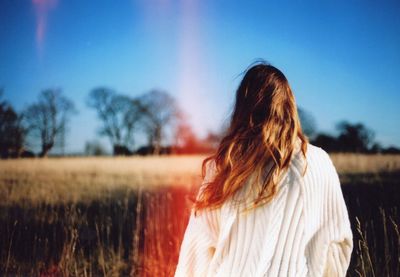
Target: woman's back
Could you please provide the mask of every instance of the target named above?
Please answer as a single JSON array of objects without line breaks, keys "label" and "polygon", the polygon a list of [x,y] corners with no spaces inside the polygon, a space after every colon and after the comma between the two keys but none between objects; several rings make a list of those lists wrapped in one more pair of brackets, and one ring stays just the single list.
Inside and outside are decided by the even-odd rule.
[{"label": "woman's back", "polygon": [[236,100],[229,127],[221,140],[217,150],[203,161],[203,172],[204,180],[193,207],[185,235],[182,243],[176,276],[323,276],[344,276],[348,267],[353,245],[349,220],[337,173],[327,153],[323,150],[308,143],[308,139],[302,130],[294,96],[287,79],[280,70],[268,64],[260,63],[248,69],[236,92]]},{"label": "woman's back", "polygon": [[[306,173],[303,178],[304,159],[299,150],[294,153],[288,170],[279,184],[279,189],[273,200],[250,211],[240,212],[240,207],[234,206],[230,200],[225,202],[221,208],[210,210],[202,210],[199,216],[191,215],[181,248],[179,260],[175,276],[324,276],[344,276],[347,270],[353,245],[350,224],[337,173],[327,153],[320,148],[308,144]],[[236,196],[240,197],[246,195],[250,201],[247,193],[252,191],[251,180]],[[205,180],[211,179],[215,171],[214,163],[210,163]]]}]

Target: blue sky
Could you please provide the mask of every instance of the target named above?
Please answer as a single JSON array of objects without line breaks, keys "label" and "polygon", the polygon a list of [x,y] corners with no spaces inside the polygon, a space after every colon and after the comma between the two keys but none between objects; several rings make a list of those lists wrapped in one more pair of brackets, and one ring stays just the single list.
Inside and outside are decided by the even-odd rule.
[{"label": "blue sky", "polygon": [[100,124],[94,112],[84,104],[90,90],[99,86],[107,86],[123,93],[135,96],[154,88],[163,89],[174,95],[189,115],[189,120],[200,135],[204,135],[208,129],[215,130],[227,119],[234,99],[234,92],[240,80],[239,74],[252,62],[259,58],[263,58],[282,70],[292,86],[298,105],[311,113],[315,118],[318,130],[333,133],[336,122],[346,119],[352,122],[362,122],[376,132],[376,140],[385,145],[400,145],[399,111],[400,95],[400,8],[399,1],[288,1],[144,0],[117,1],[105,0],[89,1],[67,0],[0,0],[0,87],[4,88],[4,95],[19,111],[35,100],[42,89],[53,87],[61,87],[65,95],[73,99],[79,112],[72,118],[66,151],[81,152],[85,142],[97,137],[96,131]]}]

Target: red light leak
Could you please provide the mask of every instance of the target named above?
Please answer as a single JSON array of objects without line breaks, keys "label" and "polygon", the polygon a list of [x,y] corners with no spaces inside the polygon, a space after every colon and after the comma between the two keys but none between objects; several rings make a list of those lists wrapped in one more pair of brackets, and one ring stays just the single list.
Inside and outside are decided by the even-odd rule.
[{"label": "red light leak", "polygon": [[151,197],[145,197],[147,202],[146,207],[146,225],[144,231],[144,246],[142,259],[143,270],[141,276],[173,276],[179,256],[179,252],[184,233],[189,219],[191,204],[187,197],[193,193],[190,188],[176,186],[175,187],[161,188],[157,189],[157,192],[152,192],[147,195]]}]

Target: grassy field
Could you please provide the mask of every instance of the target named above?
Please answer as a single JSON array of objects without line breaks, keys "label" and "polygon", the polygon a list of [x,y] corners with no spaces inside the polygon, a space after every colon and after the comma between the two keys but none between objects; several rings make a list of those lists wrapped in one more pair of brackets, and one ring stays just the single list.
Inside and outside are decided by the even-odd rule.
[{"label": "grassy field", "polygon": [[[67,158],[35,159],[0,161],[0,276],[23,276],[172,276],[175,269],[181,241],[188,219],[190,203],[188,197],[195,194],[201,181],[200,168],[203,156],[174,156],[170,157],[91,158]],[[331,156],[341,178],[343,191],[350,215],[354,237],[354,249],[348,276],[395,276],[400,270],[400,237],[398,227],[400,223],[400,156],[339,154]]]}]

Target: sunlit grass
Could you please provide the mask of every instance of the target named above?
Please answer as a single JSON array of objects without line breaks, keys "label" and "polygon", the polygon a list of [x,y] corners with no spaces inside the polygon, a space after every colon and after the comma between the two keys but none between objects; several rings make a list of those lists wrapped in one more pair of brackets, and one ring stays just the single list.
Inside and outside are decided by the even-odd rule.
[{"label": "sunlit grass", "polygon": [[[200,171],[201,163],[205,156],[162,156],[158,157],[53,158],[0,161],[0,275],[25,276],[172,276],[176,265],[179,249],[189,214],[189,195],[193,196],[201,181]],[[350,276],[391,276],[400,269],[400,247],[398,203],[400,168],[400,156],[337,154],[331,156],[341,178],[354,234],[354,248],[351,265],[349,270]]]},{"label": "sunlit grass", "polygon": [[[0,202],[5,203],[60,203],[90,201],[103,198],[118,189],[135,189],[143,185],[146,189],[153,189],[159,186],[168,186],[172,185],[189,186],[201,182],[201,163],[205,156],[150,156],[148,157],[121,157],[115,158],[111,157],[93,158],[57,158],[12,160],[0,161]],[[347,175],[366,173],[372,174],[400,170],[400,155],[370,155],[348,154],[332,154],[332,159],[339,173],[343,176],[342,180],[346,181]]]},{"label": "sunlit grass", "polygon": [[374,173],[391,172],[400,170],[400,155],[396,155],[366,154],[360,154],[344,153],[342,154],[332,154],[330,155],[337,170],[341,174],[357,174]]},{"label": "sunlit grass", "polygon": [[136,189],[141,186],[147,189],[154,189],[160,186],[176,185],[181,186],[189,186],[201,181],[201,163],[205,156],[161,156],[159,157],[122,157],[114,158],[110,157],[98,158],[57,158],[12,160],[0,161],[0,200],[3,204],[8,203],[20,204],[25,203],[52,203],[56,204],[72,202],[91,201],[109,196],[115,190]]}]

